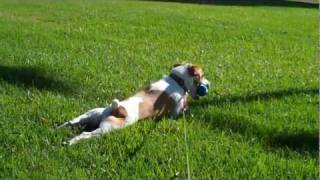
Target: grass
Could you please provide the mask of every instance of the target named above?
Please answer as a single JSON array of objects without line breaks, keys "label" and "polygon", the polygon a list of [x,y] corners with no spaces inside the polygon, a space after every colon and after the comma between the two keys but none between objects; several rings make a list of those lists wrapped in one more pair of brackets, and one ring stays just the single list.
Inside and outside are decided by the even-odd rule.
[{"label": "grass", "polygon": [[136,90],[168,73],[172,64],[183,61],[187,61],[204,65],[207,77],[214,85],[209,95],[198,101],[191,101],[190,110],[186,115],[191,173],[192,179],[315,179],[319,176],[318,161],[318,65],[316,61],[318,33],[318,12],[314,8],[266,6],[223,6],[137,1],[79,1],[1,0],[0,5],[0,128],[0,178],[19,179],[164,179],[184,179],[186,175],[186,161],[184,141],[183,121],[181,117],[176,120],[165,118],[158,122],[144,121],[127,128],[90,141],[85,141],[69,148],[61,143],[77,134],[77,130],[57,130],[56,126],[92,108],[105,106],[114,98],[124,99]]}]

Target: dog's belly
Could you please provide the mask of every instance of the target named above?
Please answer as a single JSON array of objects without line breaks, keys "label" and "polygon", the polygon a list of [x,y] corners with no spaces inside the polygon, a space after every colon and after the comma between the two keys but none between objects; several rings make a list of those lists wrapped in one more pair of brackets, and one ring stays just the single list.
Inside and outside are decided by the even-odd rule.
[{"label": "dog's belly", "polygon": [[[120,102],[119,103],[119,108],[117,110],[118,112],[121,107],[124,108],[125,112],[123,112],[123,114],[125,117],[125,123],[128,125],[132,124],[138,120],[140,119],[139,114],[139,105],[142,101],[142,98],[140,97],[134,96]],[[116,117],[120,117],[118,116],[116,115]]]}]

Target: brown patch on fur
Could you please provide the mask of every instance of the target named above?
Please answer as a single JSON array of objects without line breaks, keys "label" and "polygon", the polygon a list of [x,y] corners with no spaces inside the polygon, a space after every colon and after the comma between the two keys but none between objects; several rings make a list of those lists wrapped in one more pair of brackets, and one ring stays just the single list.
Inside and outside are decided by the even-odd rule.
[{"label": "brown patch on fur", "polygon": [[188,68],[188,73],[195,78],[193,79],[196,80],[198,82],[200,82],[204,75],[204,74],[203,70],[200,65],[189,65]]},{"label": "brown patch on fur", "polygon": [[175,107],[175,101],[171,98],[169,96],[166,92],[162,92],[158,98],[156,100],[154,105],[154,109],[156,116],[157,117],[162,116],[164,114],[171,114]]},{"label": "brown patch on fur", "polygon": [[121,106],[117,108],[112,110],[112,111],[108,117],[107,116],[106,120],[113,124],[117,125],[121,127],[124,127],[125,125],[125,119],[127,116],[128,115],[126,109]]},{"label": "brown patch on fur", "polygon": [[126,109],[121,106],[117,108],[112,110],[112,113],[111,111],[110,115],[121,118],[124,118],[128,115]]},{"label": "brown patch on fur", "polygon": [[124,127],[125,125],[125,118],[123,117],[116,117],[112,115],[110,116],[108,116],[106,120],[113,124],[117,125],[121,127]]},{"label": "brown patch on fur", "polygon": [[139,105],[139,118],[141,119],[149,117],[159,117],[166,114],[170,114],[173,110],[175,106],[175,103],[173,99],[168,96],[165,92],[161,91],[146,89],[144,90],[139,92],[135,95],[142,98],[142,102]]}]

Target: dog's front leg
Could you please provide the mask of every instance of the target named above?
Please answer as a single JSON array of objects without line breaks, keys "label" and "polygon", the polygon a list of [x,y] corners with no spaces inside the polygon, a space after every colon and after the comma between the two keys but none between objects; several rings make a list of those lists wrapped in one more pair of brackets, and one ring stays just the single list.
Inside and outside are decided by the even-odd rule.
[{"label": "dog's front leg", "polygon": [[184,97],[180,97],[182,98],[177,102],[171,115],[172,118],[176,118],[182,113],[186,111],[188,107],[187,104],[187,96],[182,96]]}]

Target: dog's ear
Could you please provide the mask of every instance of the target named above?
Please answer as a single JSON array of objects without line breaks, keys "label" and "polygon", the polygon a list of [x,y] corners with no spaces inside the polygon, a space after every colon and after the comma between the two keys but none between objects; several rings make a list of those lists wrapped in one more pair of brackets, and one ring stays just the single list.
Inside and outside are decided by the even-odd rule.
[{"label": "dog's ear", "polygon": [[175,67],[183,65],[182,63],[177,63],[175,64],[174,64],[172,68],[176,68]]},{"label": "dog's ear", "polygon": [[189,74],[195,78],[196,80],[200,81],[201,77],[203,74],[202,68],[198,65],[188,65],[188,68],[187,69]]}]

